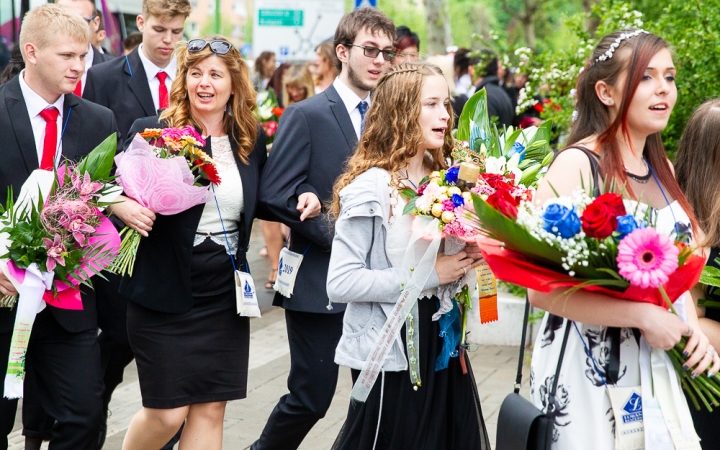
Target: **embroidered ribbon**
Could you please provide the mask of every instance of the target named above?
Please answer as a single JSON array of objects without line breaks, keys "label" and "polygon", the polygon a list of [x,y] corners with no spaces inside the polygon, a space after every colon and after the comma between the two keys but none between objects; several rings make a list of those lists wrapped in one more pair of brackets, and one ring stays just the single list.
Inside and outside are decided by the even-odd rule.
[{"label": "embroidered ribbon", "polygon": [[438,220],[420,216],[416,216],[413,220],[412,233],[403,260],[401,267],[405,274],[410,274],[396,303],[381,330],[378,338],[372,348],[351,393],[351,398],[361,402],[365,402],[382,368],[384,362],[393,344],[397,339],[403,323],[416,303],[423,288],[434,267],[441,239],[441,234],[438,227]]}]

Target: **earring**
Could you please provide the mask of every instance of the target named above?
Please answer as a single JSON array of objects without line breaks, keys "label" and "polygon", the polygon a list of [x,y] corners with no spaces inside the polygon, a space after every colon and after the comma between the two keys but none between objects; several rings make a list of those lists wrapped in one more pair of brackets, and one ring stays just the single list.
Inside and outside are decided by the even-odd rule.
[{"label": "earring", "polygon": [[225,110],[226,114],[227,114],[232,117],[233,115],[232,111],[232,107],[229,107],[230,103],[229,101],[227,104],[226,102]]}]

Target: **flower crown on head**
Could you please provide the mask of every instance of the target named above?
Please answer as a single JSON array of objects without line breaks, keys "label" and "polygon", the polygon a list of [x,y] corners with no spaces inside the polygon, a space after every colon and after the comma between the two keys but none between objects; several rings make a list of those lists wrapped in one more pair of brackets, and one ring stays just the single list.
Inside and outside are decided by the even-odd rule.
[{"label": "flower crown on head", "polygon": [[614,53],[623,41],[624,41],[637,36],[641,34],[649,34],[649,32],[641,29],[639,29],[629,33],[623,33],[611,44],[609,49],[604,53],[597,58],[591,65],[594,65],[600,62],[608,60],[612,58]]}]

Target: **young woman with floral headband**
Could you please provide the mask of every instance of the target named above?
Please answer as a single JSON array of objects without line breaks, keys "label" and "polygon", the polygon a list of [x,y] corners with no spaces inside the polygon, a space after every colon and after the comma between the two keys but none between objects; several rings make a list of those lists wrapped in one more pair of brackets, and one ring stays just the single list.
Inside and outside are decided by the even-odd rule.
[{"label": "young woman with floral headband", "polygon": [[[451,257],[429,251],[426,268],[421,270],[422,261],[411,238],[416,218],[402,213],[405,201],[398,193],[399,188],[418,186],[422,178],[446,166],[445,158],[452,147],[452,113],[447,82],[437,66],[426,63],[405,63],[393,67],[381,78],[373,95],[373,104],[367,114],[364,133],[346,171],[336,182],[331,212],[336,221],[326,290],[331,301],[348,303],[343,322],[343,333],[335,353],[335,363],[351,367],[354,383],[371,357],[371,351],[402,292],[409,273],[425,272],[427,281],[417,280],[417,311],[410,315],[417,321],[407,321],[382,364],[382,373],[364,401],[351,401],[346,422],[333,447],[337,450],[373,449],[414,450],[456,449],[479,450],[490,449],[474,378],[466,352],[450,360],[446,369],[436,370],[436,361],[443,347],[439,324],[431,318],[438,309],[437,287],[458,280],[479,261],[480,255],[475,245]],[[463,374],[460,357],[467,366],[467,374]],[[415,270],[406,270],[405,263],[410,263]]]},{"label": "young woman with floral headband", "polygon": [[[563,297],[564,289],[557,289],[547,294],[529,290],[530,304],[547,311],[534,347],[531,369],[531,395],[534,405],[554,415],[554,450],[588,448],[588,442],[595,449],[615,449],[615,430],[627,419],[613,415],[609,391],[617,387],[636,387],[642,394],[642,413],[631,418],[644,427],[645,448],[656,450],[675,448],[662,417],[652,416],[651,409],[656,405],[651,383],[647,381],[644,361],[649,361],[650,347],[669,350],[684,336],[690,336],[685,352],[687,359],[685,367],[695,376],[712,376],[720,367],[720,362],[698,322],[697,313],[688,294],[673,300],[680,317],[659,306],[616,299],[602,294],[579,291]],[[536,192],[540,203],[559,195],[567,196],[591,180],[597,185],[613,179],[629,196],[651,208],[658,230],[677,238],[699,232],[691,207],[674,178],[672,166],[665,153],[659,133],[665,128],[677,98],[676,71],[668,45],[662,38],[641,30],[628,30],[609,34],[600,41],[577,83],[577,118],[568,137],[568,147],[559,154]],[[548,393],[553,383],[566,326],[570,328],[554,403],[550,406]],[[686,404],[679,404],[676,409],[687,411]]]}]

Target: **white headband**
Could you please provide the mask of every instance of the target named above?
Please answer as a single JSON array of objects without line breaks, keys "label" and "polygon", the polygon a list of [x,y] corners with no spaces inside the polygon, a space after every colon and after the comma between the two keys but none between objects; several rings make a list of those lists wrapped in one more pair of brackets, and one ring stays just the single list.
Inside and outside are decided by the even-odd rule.
[{"label": "white headband", "polygon": [[641,34],[649,34],[646,30],[639,29],[630,33],[623,33],[611,44],[609,49],[595,60],[592,64],[593,65],[599,62],[605,61],[612,58],[614,53],[619,46],[624,41],[637,36]]}]

